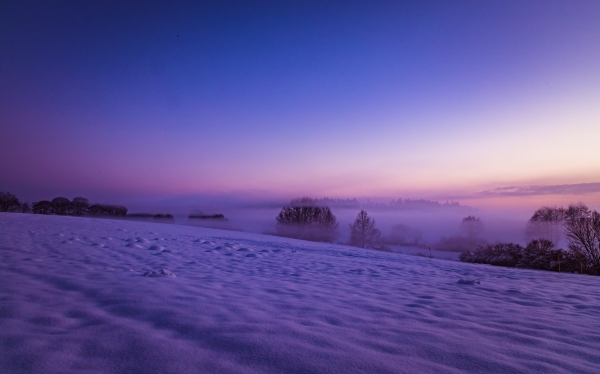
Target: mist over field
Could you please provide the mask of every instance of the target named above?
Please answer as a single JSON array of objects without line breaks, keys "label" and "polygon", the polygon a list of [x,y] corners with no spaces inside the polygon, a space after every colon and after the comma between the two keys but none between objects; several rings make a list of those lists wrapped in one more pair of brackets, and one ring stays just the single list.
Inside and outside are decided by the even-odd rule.
[{"label": "mist over field", "polygon": [[[364,199],[359,201],[356,207],[349,207],[330,205],[331,209],[339,221],[340,235],[337,241],[348,242],[349,226],[355,219],[361,209],[366,210],[375,220],[378,227],[386,237],[394,225],[401,224],[421,231],[425,246],[429,246],[443,238],[462,235],[460,229],[462,219],[470,215],[478,217],[483,221],[484,231],[480,237],[490,242],[505,242],[526,243],[525,230],[527,222],[538,208],[545,206],[554,206],[558,204],[543,204],[549,201],[542,201],[540,206],[522,207],[511,206],[503,207],[486,206],[482,207],[459,206],[455,207],[421,208],[400,209],[389,206],[389,200],[379,199],[380,203],[371,203],[374,199]],[[276,218],[282,207],[288,205],[291,199],[282,199],[270,201],[264,199],[256,200],[214,198],[191,198],[166,199],[161,202],[153,201],[138,202],[134,201],[127,204],[130,212],[170,213],[174,215],[176,224],[192,225],[222,229],[271,234],[275,233]],[[190,220],[187,216],[198,212],[209,214],[224,214],[228,221]],[[571,197],[573,203],[579,202],[576,197]]]}]

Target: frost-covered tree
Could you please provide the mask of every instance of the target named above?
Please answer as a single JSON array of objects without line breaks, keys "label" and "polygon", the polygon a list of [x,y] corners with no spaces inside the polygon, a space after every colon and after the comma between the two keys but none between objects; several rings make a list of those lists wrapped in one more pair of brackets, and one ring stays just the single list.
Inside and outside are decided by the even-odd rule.
[{"label": "frost-covered tree", "polygon": [[367,211],[361,210],[358,214],[353,224],[350,225],[350,245],[363,248],[379,248],[381,241],[381,233],[379,229],[375,228],[375,220],[368,216]]}]

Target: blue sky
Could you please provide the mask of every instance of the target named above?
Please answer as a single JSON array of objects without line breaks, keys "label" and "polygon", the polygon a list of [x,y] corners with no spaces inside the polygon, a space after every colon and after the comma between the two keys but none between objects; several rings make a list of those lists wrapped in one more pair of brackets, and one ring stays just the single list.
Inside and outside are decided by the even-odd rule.
[{"label": "blue sky", "polygon": [[0,186],[36,199],[51,194],[160,197],[199,194],[252,194],[266,196],[308,195],[342,197],[367,196],[461,196],[505,186],[554,185],[598,182],[600,174],[599,130],[600,122],[600,3],[594,1],[283,2],[126,3],[16,2],[5,4],[0,18],[0,114],[4,136],[0,138]]}]

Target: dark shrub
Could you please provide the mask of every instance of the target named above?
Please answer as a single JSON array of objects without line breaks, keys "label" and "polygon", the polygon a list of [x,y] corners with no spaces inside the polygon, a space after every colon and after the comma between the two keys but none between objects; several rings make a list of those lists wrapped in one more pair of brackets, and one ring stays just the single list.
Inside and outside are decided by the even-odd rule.
[{"label": "dark shrub", "polygon": [[578,254],[571,251],[564,251],[560,249],[555,249],[553,242],[547,239],[531,240],[524,249],[520,245],[509,243],[502,243],[478,247],[474,252],[463,252],[460,256],[460,260],[464,262],[479,263],[503,266],[566,272],[578,272],[590,274],[594,274],[594,268],[587,263]]},{"label": "dark shrub", "polygon": [[564,251],[555,249],[553,242],[551,240],[543,239],[530,241],[524,249],[522,254],[521,259],[517,265],[517,267],[526,268],[548,270],[558,270],[558,260],[561,256],[564,257],[562,253]]},{"label": "dark shrub", "polygon": [[466,262],[488,264],[502,266],[514,267],[521,261],[523,254],[523,247],[517,244],[509,243],[497,243],[499,244],[481,246],[472,252],[463,252],[459,257],[461,261]]}]

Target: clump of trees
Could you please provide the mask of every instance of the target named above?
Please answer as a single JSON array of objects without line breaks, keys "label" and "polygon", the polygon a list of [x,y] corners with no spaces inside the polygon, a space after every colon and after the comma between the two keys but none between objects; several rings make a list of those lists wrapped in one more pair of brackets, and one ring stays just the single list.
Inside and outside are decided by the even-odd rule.
[{"label": "clump of trees", "polygon": [[[528,222],[526,233],[529,237],[533,237],[525,247],[511,243],[502,243],[480,246],[474,251],[467,251],[461,254],[460,260],[465,262],[480,263],[503,266],[583,273],[600,275],[600,213],[593,211],[583,204],[576,204],[566,209],[545,207],[537,210]],[[564,233],[569,250],[558,249],[557,244]]]},{"label": "clump of trees", "polygon": [[350,238],[349,245],[364,248],[368,248],[380,250],[388,250],[383,244],[380,230],[375,227],[375,220],[368,216],[367,211],[361,210],[358,214],[356,219],[350,226]]},{"label": "clump of trees", "polygon": [[292,200],[289,206],[283,207],[276,219],[276,229],[278,235],[306,240],[322,242],[333,242],[339,235],[337,219],[328,206],[316,206],[315,200],[307,197],[303,198]]},{"label": "clump of trees", "polygon": [[27,213],[31,213],[31,208],[27,202],[21,203],[17,197],[13,194],[9,192],[4,192],[0,191],[0,212],[8,212]]},{"label": "clump of trees", "polygon": [[127,208],[123,206],[114,205],[96,204],[90,205],[87,198],[79,197],[74,198],[72,201],[64,197],[56,197],[50,201],[44,200],[33,203],[31,207],[28,203],[21,203],[15,195],[9,192],[0,192],[0,211],[9,212],[34,213],[35,214],[75,216],[125,216],[127,212]]},{"label": "clump of trees", "polygon": [[123,206],[115,205],[94,204],[89,207],[89,215],[96,216],[120,216],[124,217],[127,213],[127,208]]}]

